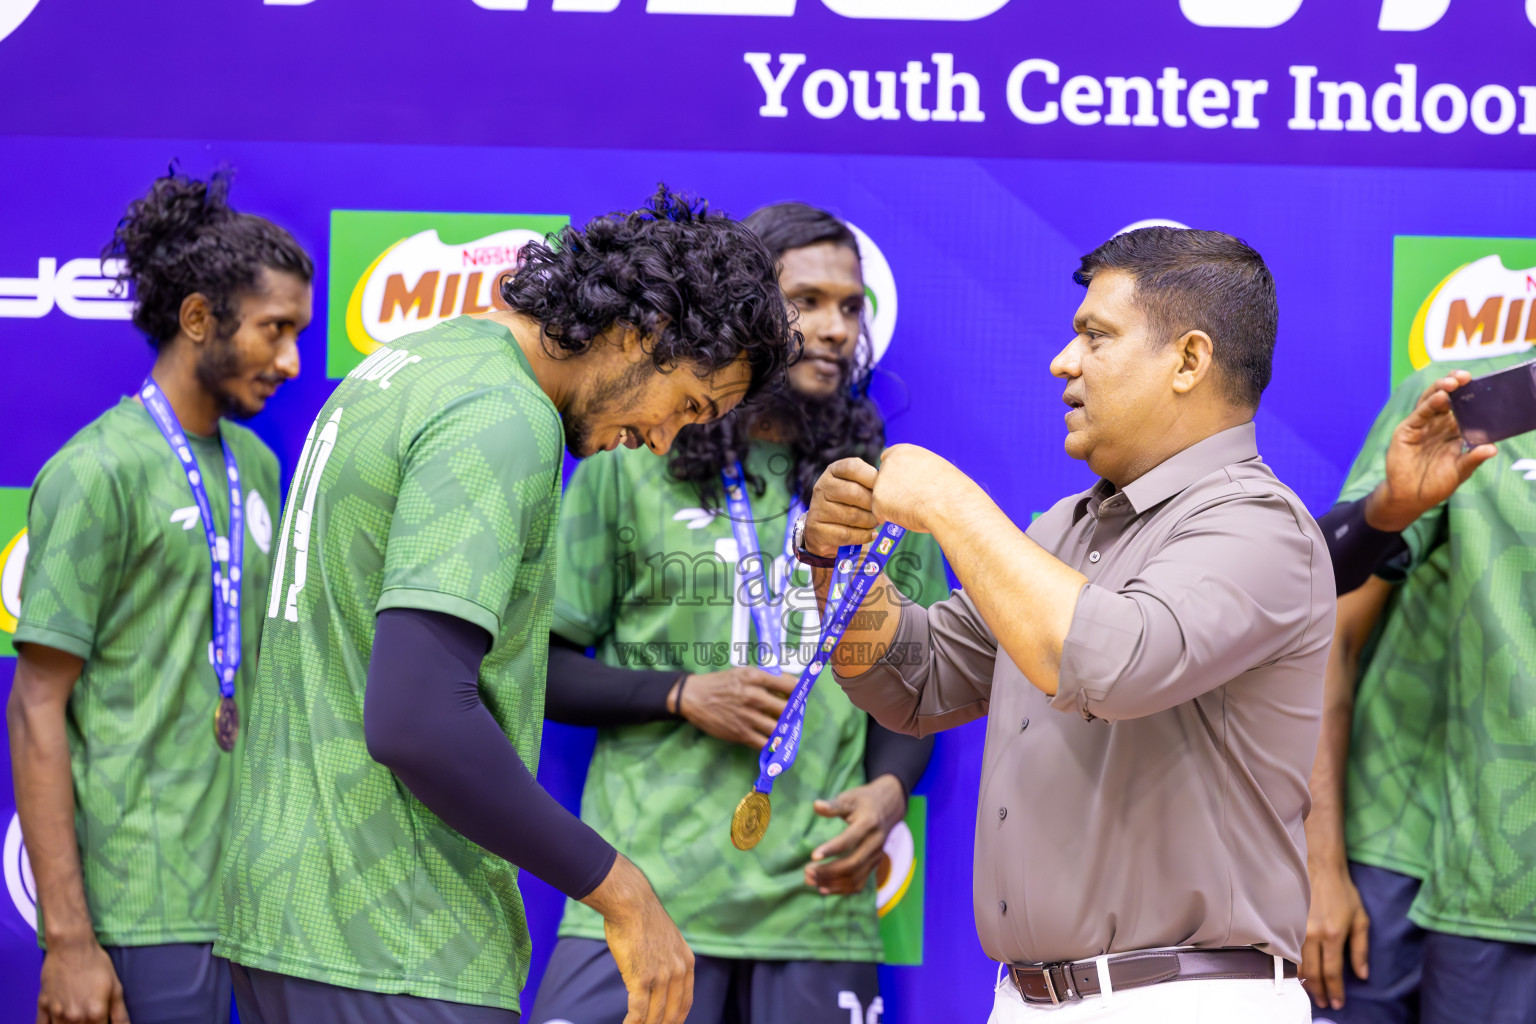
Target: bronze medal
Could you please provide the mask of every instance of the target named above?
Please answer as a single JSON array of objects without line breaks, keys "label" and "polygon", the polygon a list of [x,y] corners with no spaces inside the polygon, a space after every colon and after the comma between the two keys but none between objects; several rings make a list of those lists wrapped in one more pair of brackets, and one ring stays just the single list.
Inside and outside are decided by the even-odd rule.
[{"label": "bronze medal", "polygon": [[214,715],[214,733],[219,747],[225,752],[232,752],[235,746],[239,730],[239,712],[233,697],[222,697]]},{"label": "bronze medal", "polygon": [[736,848],[744,851],[752,849],[761,841],[767,830],[771,817],[771,805],[767,795],[754,789],[740,801],[734,813],[731,825],[731,841]]}]

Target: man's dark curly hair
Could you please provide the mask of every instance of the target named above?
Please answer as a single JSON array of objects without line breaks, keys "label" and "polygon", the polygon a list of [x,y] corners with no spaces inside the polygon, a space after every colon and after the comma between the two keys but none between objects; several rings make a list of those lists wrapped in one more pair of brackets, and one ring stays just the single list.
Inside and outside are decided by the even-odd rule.
[{"label": "man's dark curly hair", "polygon": [[[788,476],[790,491],[808,503],[815,483],[830,463],[846,457],[859,457],[874,464],[884,446],[884,422],[878,408],[867,393],[871,371],[871,347],[866,324],[859,340],[846,387],[826,400],[814,401],[794,392],[785,378],[777,382],[756,399],[716,422],[683,428],[674,442],[668,469],[675,479],[694,484],[702,503],[712,507],[722,499],[721,470],[740,461],[750,488],[760,497],[767,484],[746,469],[751,425],[761,418],[770,418],[784,431],[792,453]],[[762,239],[777,261],[786,251],[828,242],[849,248],[858,256],[858,240],[850,228],[832,214],[801,202],[782,202],[763,207],[742,221]]]},{"label": "man's dark curly hair", "polygon": [[508,307],[540,322],[546,342],[571,355],[584,353],[596,339],[615,325],[633,327],[645,338],[658,368],[686,364],[708,376],[745,354],[750,370],[747,397],[782,377],[790,358],[798,353],[799,335],[791,329],[778,286],[775,260],[757,236],[739,222],[709,211],[707,202],[687,199],[661,185],[644,209],[592,219],[583,229],[566,227],[543,243],[533,241],[522,248],[522,269],[502,283],[501,294]]},{"label": "man's dark curly hair", "polygon": [[315,273],[312,260],[286,230],[258,216],[236,212],[227,204],[231,172],[220,169],[205,183],[178,173],[173,169],[155,181],[147,194],[131,203],[102,254],[103,260],[122,260],[119,289],[131,281],[134,288],[133,322],[157,350],[176,336],[180,328],[180,309],[186,297],[198,292],[207,298],[217,320],[221,337],[229,337],[238,327],[236,304],[240,296],[255,291],[263,268],[284,272],[310,283]]}]

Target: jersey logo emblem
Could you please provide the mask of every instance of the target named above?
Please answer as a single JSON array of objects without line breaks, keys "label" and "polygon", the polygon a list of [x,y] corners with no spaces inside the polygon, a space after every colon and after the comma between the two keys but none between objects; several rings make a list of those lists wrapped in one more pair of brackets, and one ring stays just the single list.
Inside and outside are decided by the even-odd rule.
[{"label": "jersey logo emblem", "polygon": [[710,524],[717,516],[716,511],[700,508],[685,508],[675,513],[673,517],[674,521],[686,523],[690,530],[702,529]]},{"label": "jersey logo emblem", "polygon": [[1532,481],[1536,481],[1536,459],[1527,458],[1518,460],[1511,466],[1511,470],[1515,472],[1523,472],[1525,480]]},{"label": "jersey logo emblem", "polygon": [[246,517],[247,527],[254,541],[262,554],[269,554],[272,540],[272,521],[269,509],[260,493],[251,488],[246,497]]},{"label": "jersey logo emblem", "polygon": [[171,525],[180,524],[184,530],[190,531],[200,524],[200,514],[197,505],[175,509],[170,516]]}]

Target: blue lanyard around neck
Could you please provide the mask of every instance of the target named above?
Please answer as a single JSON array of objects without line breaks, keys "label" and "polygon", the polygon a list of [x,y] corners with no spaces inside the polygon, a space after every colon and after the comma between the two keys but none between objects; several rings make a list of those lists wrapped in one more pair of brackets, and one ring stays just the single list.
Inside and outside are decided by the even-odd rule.
[{"label": "blue lanyard around neck", "polygon": [[190,445],[170,404],[151,376],[141,386],[139,397],[176,457],[187,478],[203,524],[212,569],[213,591],[212,645],[213,661],[222,698],[234,698],[235,681],[242,655],[239,599],[244,547],[243,508],[238,467],[227,441],[220,435],[229,490],[228,574],[221,573],[217,533],[206,488]]},{"label": "blue lanyard around neck", "polygon": [[785,569],[780,579],[772,582],[773,559],[759,550],[752,510],[740,464],[736,463],[722,471],[728,517],[737,543],[738,572],[742,575],[741,588],[749,597],[749,607],[757,635],[760,667],[775,675],[781,674],[780,664],[784,651],[786,610],[784,601],[795,562],[793,548],[793,527],[804,507],[797,495],[793,498],[787,514],[783,547]]},{"label": "blue lanyard around neck", "polygon": [[[801,673],[769,741],[759,755],[760,772],[754,790],[770,794],[775,778],[790,768],[797,757],[809,695],[856,612],[906,530],[888,522],[882,525],[862,562],[858,562],[860,550],[857,545],[840,547],[832,578],[816,652]],[[737,540],[739,557],[745,560],[747,552],[757,550],[752,532],[751,512],[739,463],[723,472],[728,511]],[[782,603],[789,574],[788,569],[777,601],[755,601],[750,605],[760,644],[772,645],[772,664],[761,667],[777,675],[783,635],[783,614],[774,615],[774,604]],[[755,582],[762,586],[765,599],[775,597],[766,585],[765,558],[757,557],[752,568],[743,573],[748,594]],[[793,564],[793,526],[803,508],[797,497],[790,509],[785,541],[787,565]]]}]

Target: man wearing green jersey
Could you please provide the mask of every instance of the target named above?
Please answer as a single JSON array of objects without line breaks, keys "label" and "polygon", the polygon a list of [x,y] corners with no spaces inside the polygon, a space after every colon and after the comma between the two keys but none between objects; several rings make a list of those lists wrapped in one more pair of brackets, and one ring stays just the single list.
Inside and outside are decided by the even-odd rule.
[{"label": "man wearing green jersey", "polygon": [[[1341,1022],[1525,1022],[1536,1018],[1536,903],[1530,879],[1536,876],[1536,816],[1526,793],[1536,751],[1536,731],[1526,710],[1536,698],[1536,632],[1530,615],[1536,580],[1526,567],[1536,538],[1536,504],[1527,473],[1536,454],[1536,434],[1503,440],[1485,468],[1403,532],[1407,578],[1393,596],[1353,701],[1329,702],[1324,728],[1342,741],[1324,744],[1312,785],[1318,802],[1307,828],[1318,853],[1310,866],[1315,896],[1308,945],[1316,944],[1327,984],[1314,991],[1320,1018]],[[1381,412],[1347,482],[1341,501],[1366,493],[1382,479],[1391,428],[1445,365],[1436,364],[1405,380]],[[1453,364],[1478,376],[1529,358],[1525,354]],[[1381,596],[1366,595],[1358,632],[1368,633]],[[1344,986],[1345,941],[1357,976]]]},{"label": "man wearing green jersey", "polygon": [[318,415],[305,445],[277,543],[261,666],[224,869],[218,951],[232,960],[236,999],[245,1024],[332,1022],[516,1022],[531,951],[516,871],[526,869],[597,911],[624,974],[628,1024],[679,1024],[692,1001],[692,956],[639,870],[540,789],[534,780],[543,714],[562,447],[579,457],[622,446],[666,453],[681,426],[718,418],[783,370],[794,345],[767,251],[749,230],[662,190],[644,211],[603,217],[522,251],[523,267],[502,286],[503,310],[453,320],[381,348],[343,380]]},{"label": "man wearing green jersey", "polygon": [[[257,608],[268,582],[273,520],[280,501],[278,460],[253,432],[231,421],[258,413],[281,383],[300,371],[296,337],[310,321],[312,262],[287,232],[263,219],[229,209],[224,176],[206,183],[171,174],[130,205],[107,252],[135,289],[134,322],[157,351],[148,382],[81,430],[44,466],[33,485],[28,514],[29,545],[16,638],[18,661],[7,713],[17,808],[36,879],[44,957],[41,973],[38,1024],[202,1024],[229,1020],[230,982],[227,964],[214,958],[218,866],[224,850],[228,807],[240,755],[237,712],[250,698],[262,621]],[[174,449],[155,415],[168,411]]]},{"label": "man wearing green jersey", "polygon": [[[878,726],[830,684],[812,690],[796,767],[776,781],[773,824],[760,846],[745,852],[732,847],[729,826],[736,802],[754,786],[760,751],[817,639],[818,623],[809,573],[785,555],[793,499],[806,500],[821,470],[841,457],[879,458],[885,427],[867,392],[871,358],[862,328],[865,296],[856,235],[834,216],[798,202],[762,208],[746,220],[778,258],[780,285],[806,342],[784,385],[731,418],[682,432],[669,465],[623,450],[584,461],[569,484],[562,523],[548,713],[552,719],[601,727],[582,802],[583,820],[624,849],[646,873],[697,957],[693,1024],[733,1021],[845,1024],[852,1008],[878,1006],[877,964],[882,955],[871,876],[927,762],[932,741],[899,736]],[[625,1012],[624,987],[600,917],[570,900],[532,1021],[618,1024]],[[928,605],[950,593],[942,557],[931,538],[913,535],[892,558],[891,572],[905,594]],[[739,463],[749,497],[750,521],[733,523],[721,480]],[[755,632],[751,603],[766,604],[785,628],[784,647],[764,661],[770,639]],[[745,582],[756,566],[766,570],[763,590]],[[783,675],[753,667],[776,661]],[[587,646],[598,648],[597,662],[581,656]]]}]

